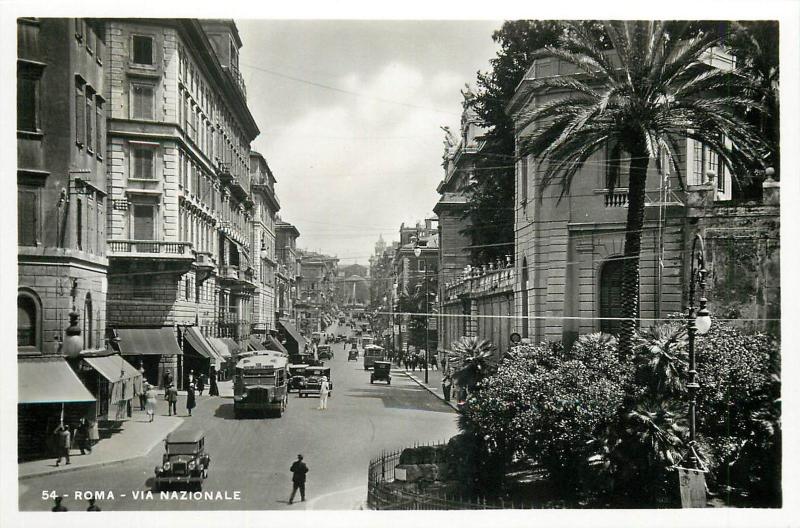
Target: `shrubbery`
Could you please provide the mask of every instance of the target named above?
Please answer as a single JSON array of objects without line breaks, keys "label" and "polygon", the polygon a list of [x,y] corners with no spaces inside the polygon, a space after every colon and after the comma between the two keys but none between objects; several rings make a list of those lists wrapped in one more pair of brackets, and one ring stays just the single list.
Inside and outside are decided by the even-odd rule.
[{"label": "shrubbery", "polygon": [[[517,458],[532,458],[548,471],[552,484],[559,487],[565,496],[603,497],[603,502],[623,506],[676,505],[678,485],[672,467],[686,451],[688,432],[685,380],[687,375],[687,347],[684,323],[674,321],[640,333],[633,359],[620,359],[615,338],[600,334],[582,335],[567,352],[557,342],[515,347],[494,374],[483,379],[468,399],[460,418],[464,442],[471,442],[470,458],[489,471],[479,470],[476,478],[502,482],[502,471]],[[708,484],[737,492],[753,505],[772,506],[780,504],[780,393],[778,343],[764,335],[745,335],[728,325],[716,323],[709,334],[695,338],[700,389],[698,396],[698,446],[711,471]]]}]

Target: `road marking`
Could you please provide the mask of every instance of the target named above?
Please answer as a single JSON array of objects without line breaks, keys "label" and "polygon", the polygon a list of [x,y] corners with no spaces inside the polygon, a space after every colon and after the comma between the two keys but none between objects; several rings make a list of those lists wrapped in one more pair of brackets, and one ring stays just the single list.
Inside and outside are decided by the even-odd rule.
[{"label": "road marking", "polygon": [[[337,495],[351,493],[358,490],[362,490],[366,492],[366,486],[361,485],[355,487],[343,490],[336,491],[324,494],[311,500],[307,503],[306,509],[314,509],[315,504],[319,501],[326,498]],[[334,507],[330,509],[335,509]]]}]

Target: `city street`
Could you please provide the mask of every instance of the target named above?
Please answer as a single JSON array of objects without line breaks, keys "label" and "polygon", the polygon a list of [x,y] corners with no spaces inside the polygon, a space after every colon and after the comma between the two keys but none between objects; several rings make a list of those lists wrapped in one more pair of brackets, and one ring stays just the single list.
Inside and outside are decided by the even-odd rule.
[{"label": "city street", "polygon": [[[335,358],[325,364],[332,367],[334,387],[327,411],[319,411],[317,398],[301,399],[292,392],[286,414],[281,419],[253,417],[234,420],[232,399],[202,396],[191,418],[187,418],[179,430],[198,426],[206,432],[206,447],[212,458],[209,473],[202,491],[240,491],[240,500],[161,500],[156,492],[151,500],[134,498],[133,491],[149,491],[155,466],[160,463],[163,448],[160,444],[145,457],[112,466],[31,478],[20,482],[20,510],[50,510],[53,500],[42,500],[42,490],[70,495],[63,502],[69,509],[84,510],[87,503],[74,500],[74,491],[114,491],[114,500],[98,501],[103,510],[300,509],[358,509],[365,500],[368,461],[382,450],[408,446],[414,443],[443,440],[457,433],[455,415],[451,408],[398,371],[393,373],[392,385],[369,384],[369,374],[363,370],[362,362],[348,361],[341,343],[334,346]],[[287,503],[292,484],[289,467],[299,453],[303,454],[309,469],[306,502]],[[166,414],[166,403],[159,401],[158,414]],[[185,414],[182,396],[178,412]]]}]

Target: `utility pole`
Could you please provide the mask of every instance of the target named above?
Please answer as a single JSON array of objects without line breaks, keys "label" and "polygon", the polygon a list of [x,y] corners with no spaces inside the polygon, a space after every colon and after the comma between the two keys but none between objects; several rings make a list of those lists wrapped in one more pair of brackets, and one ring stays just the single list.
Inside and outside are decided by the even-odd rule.
[{"label": "utility pole", "polygon": [[424,379],[426,386],[429,382],[428,365],[430,359],[429,342],[429,302],[428,279],[428,266],[426,261],[425,266],[424,280],[425,284],[425,301],[424,305],[425,311],[425,319],[426,317],[425,326],[426,333],[425,374]]}]

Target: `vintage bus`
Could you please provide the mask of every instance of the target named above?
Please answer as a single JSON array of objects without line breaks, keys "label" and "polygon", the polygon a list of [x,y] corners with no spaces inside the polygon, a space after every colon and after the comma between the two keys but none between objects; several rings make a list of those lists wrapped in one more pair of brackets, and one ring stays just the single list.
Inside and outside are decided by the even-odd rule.
[{"label": "vintage bus", "polygon": [[381,347],[373,344],[369,344],[364,347],[364,361],[363,365],[365,371],[374,366],[375,361],[386,361],[386,355],[385,350]]},{"label": "vintage bus", "polygon": [[234,416],[238,419],[244,411],[265,411],[270,414],[280,417],[286,409],[288,401],[288,359],[283,353],[272,351],[259,351],[260,353],[239,360],[236,366],[234,381]]}]

